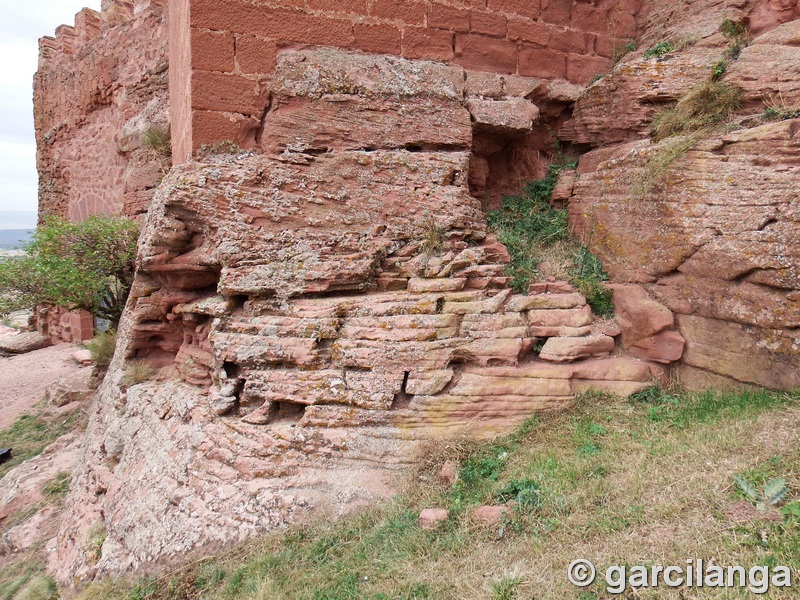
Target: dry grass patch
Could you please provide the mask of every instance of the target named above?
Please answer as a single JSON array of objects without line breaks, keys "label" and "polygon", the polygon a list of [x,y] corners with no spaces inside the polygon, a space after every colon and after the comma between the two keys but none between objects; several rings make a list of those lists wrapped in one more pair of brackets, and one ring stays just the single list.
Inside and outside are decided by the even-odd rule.
[{"label": "dry grass patch", "polygon": [[714,126],[727,120],[741,107],[743,94],[741,90],[723,82],[715,81],[709,81],[693,87],[676,103],[675,107],[663,111],[654,118],[651,129],[653,140],[659,141],[668,137],[690,133]]}]

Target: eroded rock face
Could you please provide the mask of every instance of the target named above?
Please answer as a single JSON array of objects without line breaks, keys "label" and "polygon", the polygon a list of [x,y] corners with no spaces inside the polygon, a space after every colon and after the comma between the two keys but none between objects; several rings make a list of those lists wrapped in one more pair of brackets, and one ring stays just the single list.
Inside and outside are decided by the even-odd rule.
[{"label": "eroded rock face", "polygon": [[[280,64],[260,143],[264,152],[212,157],[173,169],[152,203],[141,242],[139,271],[120,330],[120,342],[89,427],[85,452],[50,566],[60,580],[73,584],[101,574],[158,566],[207,545],[229,543],[291,523],[311,509],[339,515],[392,494],[391,472],[412,460],[418,441],[464,433],[483,438],[508,431],[532,413],[565,408],[580,391],[596,388],[627,395],[664,376],[661,365],[622,355],[616,350],[614,327],[595,325],[585,297],[565,283],[552,282],[533,287],[529,296],[513,294],[504,273],[509,253],[488,234],[480,202],[469,193],[468,176],[477,130],[515,136],[537,119],[537,106],[522,96],[481,100],[480,110],[466,89],[471,77],[459,68],[323,50],[287,53]],[[127,361],[144,361],[161,369],[157,380],[126,386],[123,377]],[[105,529],[103,548],[92,553],[90,530]],[[516,80],[516,90],[540,89],[541,82]],[[561,350],[548,357],[547,343]]]},{"label": "eroded rock face", "polygon": [[[798,65],[800,53],[797,43],[798,20],[776,26],[784,14],[728,64],[725,81],[744,90],[744,113],[752,113],[727,130],[720,128],[688,143],[689,150],[681,151],[686,138],[668,139],[656,144],[643,138],[655,107],[650,104],[655,90],[666,98],[677,97],[684,88],[707,80],[709,70],[701,67],[717,60],[728,44],[702,19],[697,20],[698,43],[689,49],[647,61],[633,54],[608,77],[591,87],[577,105],[575,122],[567,127],[576,140],[604,146],[583,155],[576,175],[565,179],[559,187],[573,190],[569,203],[571,220],[585,237],[615,281],[642,283],[652,297],[677,315],[676,328],[687,344],[678,372],[689,387],[751,385],[790,390],[800,385],[800,246],[797,196],[799,119],[768,121],[761,117],[765,105],[782,96],[785,107],[797,105]],[[658,353],[673,361],[683,342],[670,330],[642,344],[623,332],[623,346],[636,355],[658,361]],[[764,18],[763,3],[742,3],[730,14],[754,20]],[[605,110],[616,113],[615,107],[621,106],[619,129],[602,130],[595,119]],[[688,36],[696,29],[678,17]],[[731,6],[717,2],[714,11]]]}]

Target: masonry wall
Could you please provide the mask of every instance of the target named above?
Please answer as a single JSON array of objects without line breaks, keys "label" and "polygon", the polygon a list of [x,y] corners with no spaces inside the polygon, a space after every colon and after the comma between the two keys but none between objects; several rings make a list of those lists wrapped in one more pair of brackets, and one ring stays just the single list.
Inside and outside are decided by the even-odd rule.
[{"label": "masonry wall", "polygon": [[592,76],[609,71],[615,49],[635,34],[639,0],[393,0],[187,0],[171,0],[172,87],[190,91],[190,101],[173,102],[172,115],[177,127],[173,140],[177,161],[182,161],[203,144],[231,140],[243,147],[253,147],[269,103],[269,80],[281,49],[315,45],[341,47],[408,58],[451,62],[473,70],[586,83]]},{"label": "masonry wall", "polygon": [[80,221],[93,214],[122,213],[133,215],[144,212],[154,188],[169,166],[169,157],[147,147],[144,134],[149,130],[170,131],[167,90],[168,64],[166,13],[164,0],[104,0],[101,12],[85,9],[76,15],[75,26],[60,26],[53,37],[41,38],[39,68],[34,80],[34,104],[40,186],[40,216],[52,214]]}]

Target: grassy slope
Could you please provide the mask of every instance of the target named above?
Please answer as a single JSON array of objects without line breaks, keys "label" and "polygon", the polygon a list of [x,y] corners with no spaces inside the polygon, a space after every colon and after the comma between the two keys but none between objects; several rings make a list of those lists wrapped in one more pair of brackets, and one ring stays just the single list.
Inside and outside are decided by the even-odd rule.
[{"label": "grassy slope", "polygon": [[[800,494],[800,394],[745,393],[660,394],[629,401],[599,396],[582,397],[573,412],[530,423],[514,435],[487,445],[455,444],[432,449],[402,495],[362,517],[337,524],[311,523],[200,562],[155,581],[133,583],[107,581],[86,591],[81,599],[201,598],[296,599],[330,600],[367,599],[579,598],[586,600],[608,596],[598,584],[580,593],[567,582],[566,567],[575,558],[591,558],[603,572],[611,564],[685,564],[688,557],[714,558],[721,565],[781,564],[800,569],[800,523],[786,516],[752,512],[756,520],[738,524],[728,515],[742,497],[731,477],[741,473],[755,486],[777,476],[786,477],[790,490],[784,503],[795,502]],[[501,491],[522,491],[523,506],[512,510],[500,526],[483,526],[470,519],[470,508],[484,502],[497,502]],[[452,518],[436,531],[424,531],[415,524],[419,509],[427,507],[448,507]],[[437,482],[436,471],[448,457],[461,460],[461,480],[453,489]],[[750,597],[741,593],[715,594],[707,589],[677,593],[642,591],[636,598]]]}]

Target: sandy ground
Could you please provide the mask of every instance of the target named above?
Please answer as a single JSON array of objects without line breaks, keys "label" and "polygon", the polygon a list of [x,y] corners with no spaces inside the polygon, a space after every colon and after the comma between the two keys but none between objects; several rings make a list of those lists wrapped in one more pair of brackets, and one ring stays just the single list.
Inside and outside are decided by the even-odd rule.
[{"label": "sandy ground", "polygon": [[81,367],[70,357],[77,347],[73,344],[61,344],[18,356],[0,358],[0,430],[10,426],[18,416],[32,411],[32,406],[42,399],[47,386],[59,379],[77,372]]}]

